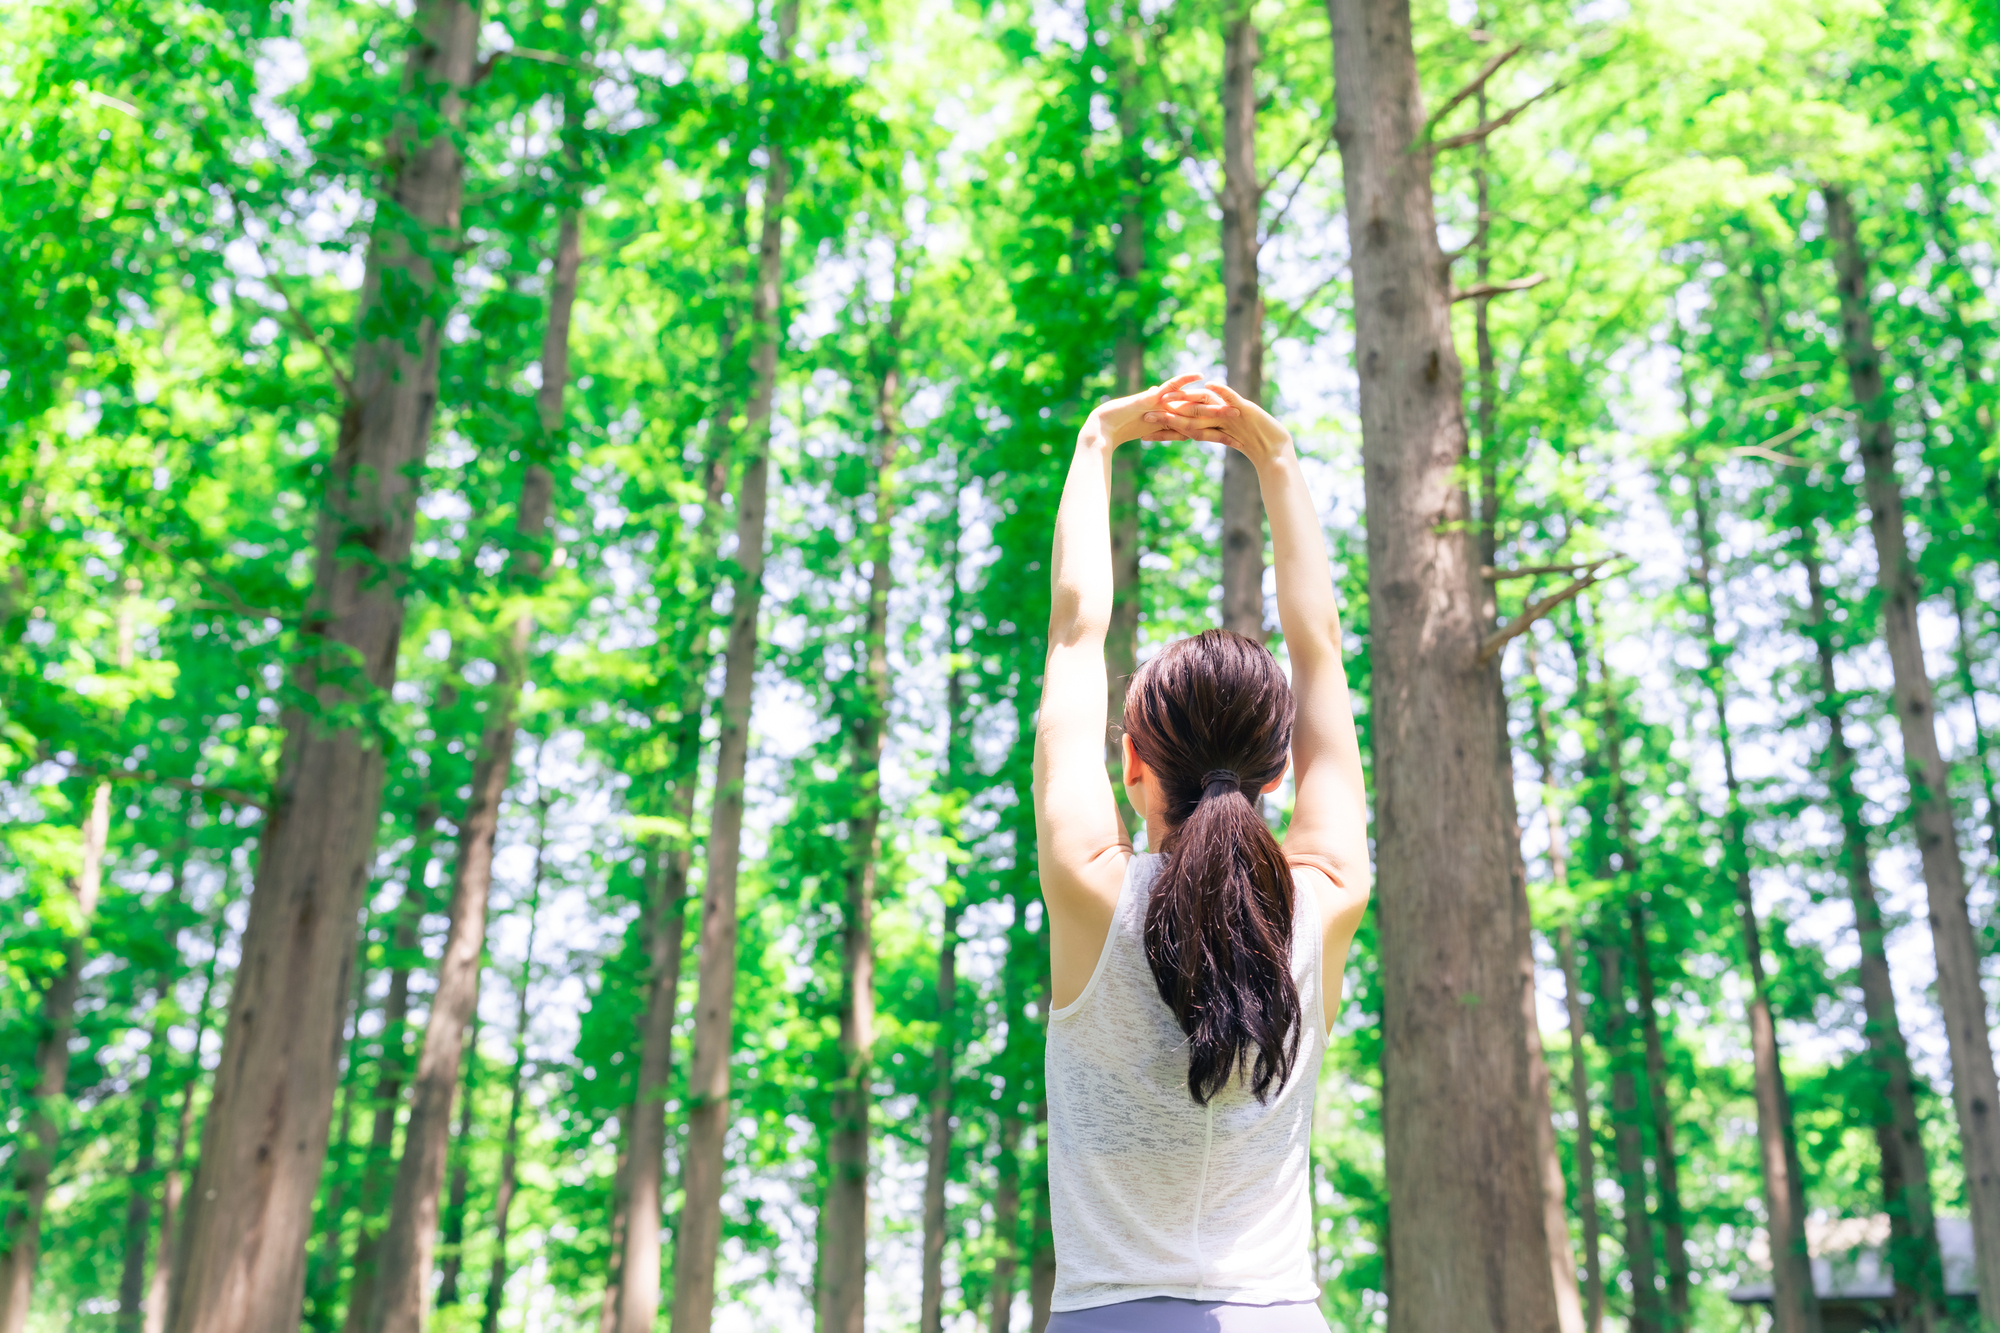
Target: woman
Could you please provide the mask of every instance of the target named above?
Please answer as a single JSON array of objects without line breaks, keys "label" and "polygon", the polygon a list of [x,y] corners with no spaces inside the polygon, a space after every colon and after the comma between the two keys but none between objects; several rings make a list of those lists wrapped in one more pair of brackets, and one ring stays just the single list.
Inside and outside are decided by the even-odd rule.
[{"label": "woman", "polygon": [[[1053,1000],[1048,1036],[1049,1171],[1057,1267],[1049,1333],[1324,1333],[1312,1258],[1309,1149],[1316,1078],[1340,997],[1339,972],[1368,898],[1365,800],[1331,577],[1314,507],[1288,433],[1263,410],[1227,389],[1184,375],[1146,392],[1099,406],[1080,433],[1056,521],[1049,656],[1036,745],[1035,793],[1040,873],[1051,929]],[[1161,649],[1128,683],[1123,728],[1123,782],[1154,852],[1134,854],[1112,794],[1105,765],[1107,678],[1102,648],[1114,600],[1108,500],[1113,450],[1138,439],[1215,441],[1241,451],[1255,466],[1272,533],[1279,615],[1293,672],[1290,685],[1263,644],[1218,630]],[[1278,786],[1289,764],[1297,769],[1294,811],[1282,849],[1259,813],[1260,798]]]}]

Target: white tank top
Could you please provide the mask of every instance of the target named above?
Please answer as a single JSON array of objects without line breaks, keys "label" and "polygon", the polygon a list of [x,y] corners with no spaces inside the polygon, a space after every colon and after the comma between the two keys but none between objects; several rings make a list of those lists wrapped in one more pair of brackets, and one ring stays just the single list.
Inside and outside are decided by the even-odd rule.
[{"label": "white tank top", "polygon": [[1152,1296],[1259,1304],[1319,1299],[1311,1249],[1310,1149],[1314,1096],[1326,1045],[1321,957],[1323,933],[1316,895],[1296,887],[1292,962],[1304,1027],[1291,1077],[1262,1104],[1238,1077],[1203,1107],[1189,1097],[1185,1036],[1158,991],[1143,948],[1146,908],[1161,858],[1141,853],[1128,867],[1105,946],[1087,986],[1074,1002],[1051,1012],[1047,1040],[1049,1176],[1056,1262],[1053,1311],[1079,1310]]}]

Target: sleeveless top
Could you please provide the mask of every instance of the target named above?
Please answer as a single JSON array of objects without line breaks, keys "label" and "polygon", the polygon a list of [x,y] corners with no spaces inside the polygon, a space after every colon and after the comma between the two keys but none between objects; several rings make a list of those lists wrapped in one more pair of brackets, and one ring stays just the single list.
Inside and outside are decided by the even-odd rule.
[{"label": "sleeveless top", "polygon": [[1159,856],[1139,853],[1129,864],[1104,948],[1087,986],[1075,1001],[1051,1012],[1047,1038],[1048,1166],[1056,1265],[1053,1311],[1073,1311],[1153,1296],[1258,1304],[1319,1299],[1311,1249],[1310,1148],[1314,1097],[1326,1045],[1321,959],[1323,935],[1317,896],[1296,888],[1292,956],[1303,1027],[1291,1077],[1260,1104],[1239,1076],[1201,1107],[1188,1094],[1186,1038],[1158,990],[1144,950],[1144,923]]}]

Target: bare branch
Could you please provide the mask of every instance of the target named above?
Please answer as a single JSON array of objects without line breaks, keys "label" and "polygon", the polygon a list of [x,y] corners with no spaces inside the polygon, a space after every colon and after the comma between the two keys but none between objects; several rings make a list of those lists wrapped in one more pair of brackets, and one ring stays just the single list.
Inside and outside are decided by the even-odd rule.
[{"label": "bare branch", "polygon": [[1524,278],[1499,282],[1481,282],[1464,289],[1453,288],[1450,295],[1451,302],[1489,298],[1499,294],[1530,289],[1546,281],[1546,276],[1538,272]]},{"label": "bare branch", "polygon": [[1587,573],[1560,590],[1528,605],[1513,620],[1489,634],[1482,643],[1476,660],[1479,667],[1487,665],[1515,638],[1524,633],[1535,623],[1563,604],[1602,580],[1602,567],[1622,557],[1608,557]]},{"label": "bare branch", "polygon": [[1523,44],[1517,44],[1512,47],[1491,57],[1469,83],[1465,85],[1444,102],[1428,119],[1426,125],[1427,132],[1443,121],[1449,114],[1468,99],[1476,95],[1499,69],[1524,49]]},{"label": "bare branch", "polygon": [[278,278],[276,268],[269,260],[261,244],[248,226],[249,214],[233,187],[225,182],[221,187],[229,199],[236,218],[237,228],[255,250],[262,272],[258,277],[278,295],[288,321],[303,338],[320,353],[342,397],[350,403],[356,399],[351,381],[341,368],[333,353],[294,302]]},{"label": "bare branch", "polygon": [[111,781],[127,781],[174,788],[263,811],[268,810],[268,801],[238,789],[202,783],[190,778],[166,776],[149,771],[115,771],[106,775]]},{"label": "bare branch", "polygon": [[228,603],[228,609],[245,618],[254,620],[283,619],[283,613],[275,609],[257,607],[250,604],[241,596],[229,579],[216,570],[209,561],[186,552],[177,551],[163,543],[126,528],[121,535],[150,551],[171,561],[193,565],[203,583],[219,592]]},{"label": "bare branch", "polygon": [[475,86],[489,77],[501,59],[511,57],[564,66],[574,66],[577,62],[561,54],[542,50],[515,46],[495,50],[474,67],[471,83]]},{"label": "bare branch", "polygon": [[1512,108],[1470,130],[1430,143],[1429,147],[1433,154],[1478,143],[1511,123],[1535,104],[1565,87],[1565,83],[1557,82],[1550,85],[1541,92]]},{"label": "bare branch", "polygon": [[1781,466],[1810,467],[1812,461],[1777,452],[1762,445],[1733,447],[1729,452],[1731,457],[1758,457]]},{"label": "bare branch", "polygon": [[1285,322],[1270,338],[1273,343],[1289,335],[1291,331],[1303,314],[1322,293],[1348,271],[1347,266],[1342,263],[1301,301],[1294,306],[1292,313]]},{"label": "bare branch", "polygon": [[1563,564],[1549,564],[1499,569],[1490,566],[1482,567],[1482,576],[1491,581],[1502,581],[1555,574],[1575,574],[1581,571],[1597,569],[1609,561],[1623,557],[1613,555],[1586,561]]}]

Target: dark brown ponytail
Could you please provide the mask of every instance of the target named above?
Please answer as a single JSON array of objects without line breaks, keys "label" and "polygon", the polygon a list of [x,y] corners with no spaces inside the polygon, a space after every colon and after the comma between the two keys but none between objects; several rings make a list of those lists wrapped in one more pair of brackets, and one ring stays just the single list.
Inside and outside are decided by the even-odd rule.
[{"label": "dark brown ponytail", "polygon": [[1293,880],[1283,854],[1259,810],[1262,788],[1283,774],[1290,747],[1295,701],[1272,653],[1251,639],[1228,631],[1210,631],[1165,648],[1135,673],[1127,692],[1123,728],[1165,794],[1167,833],[1145,920],[1146,952],[1159,992],[1189,1039],[1188,1089],[1196,1103],[1205,1105],[1247,1066],[1251,1091],[1262,1102],[1290,1076],[1301,1034],[1301,1002],[1291,971]]}]

